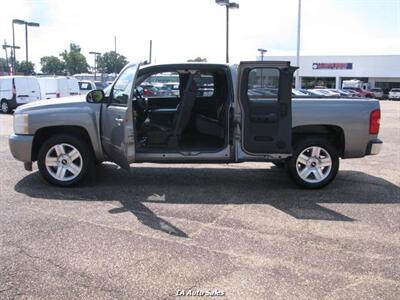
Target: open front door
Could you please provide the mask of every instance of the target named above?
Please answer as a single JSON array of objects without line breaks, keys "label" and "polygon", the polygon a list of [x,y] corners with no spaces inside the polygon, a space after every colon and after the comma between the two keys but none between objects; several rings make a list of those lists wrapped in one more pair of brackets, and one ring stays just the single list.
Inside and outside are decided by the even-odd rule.
[{"label": "open front door", "polygon": [[133,87],[139,66],[139,64],[135,65],[130,65],[124,69],[114,83],[106,102],[102,104],[101,119],[101,139],[104,151],[110,159],[125,169],[129,170],[130,163],[134,162],[135,156],[135,125],[133,119],[132,101],[133,93]]},{"label": "open front door", "polygon": [[241,62],[239,66],[238,94],[242,112],[242,147],[245,152],[251,155],[280,154],[290,154],[292,150],[292,124],[291,101],[293,72],[297,69],[295,67],[291,67],[289,62],[276,62],[271,61],[265,62],[261,61],[259,62]]}]

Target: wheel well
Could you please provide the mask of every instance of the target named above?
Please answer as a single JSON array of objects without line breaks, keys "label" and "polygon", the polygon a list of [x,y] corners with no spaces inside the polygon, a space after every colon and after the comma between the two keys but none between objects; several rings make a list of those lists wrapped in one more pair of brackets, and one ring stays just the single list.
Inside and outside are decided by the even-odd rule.
[{"label": "wheel well", "polygon": [[292,133],[292,143],[295,144],[301,139],[307,136],[320,136],[325,138],[331,141],[338,151],[339,156],[343,157],[345,144],[344,132],[342,128],[338,126],[332,125],[307,125],[303,126],[294,127]]},{"label": "wheel well", "polygon": [[77,126],[54,126],[50,127],[39,128],[35,134],[33,142],[32,151],[32,161],[36,161],[38,154],[40,148],[44,141],[54,135],[59,134],[68,134],[81,137],[85,141],[86,141],[93,153],[94,152],[90,138],[88,133],[83,127]]}]

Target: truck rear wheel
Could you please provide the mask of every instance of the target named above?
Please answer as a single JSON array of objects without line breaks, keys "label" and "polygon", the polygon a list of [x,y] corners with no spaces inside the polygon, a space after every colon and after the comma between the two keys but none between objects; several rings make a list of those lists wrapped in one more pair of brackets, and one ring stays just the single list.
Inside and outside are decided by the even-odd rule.
[{"label": "truck rear wheel", "polygon": [[321,188],[327,185],[336,177],[339,167],[339,156],[335,147],[326,139],[318,137],[310,137],[298,142],[294,147],[294,151],[293,155],[288,162],[288,169],[289,174],[296,184],[302,187],[310,189],[316,189]]},{"label": "truck rear wheel", "polygon": [[67,187],[72,186],[83,180],[83,179],[92,168],[93,164],[93,156],[90,148],[84,140],[78,137],[71,135],[54,135],[47,140],[41,147],[38,154],[38,168],[43,178],[50,183],[55,185]]}]

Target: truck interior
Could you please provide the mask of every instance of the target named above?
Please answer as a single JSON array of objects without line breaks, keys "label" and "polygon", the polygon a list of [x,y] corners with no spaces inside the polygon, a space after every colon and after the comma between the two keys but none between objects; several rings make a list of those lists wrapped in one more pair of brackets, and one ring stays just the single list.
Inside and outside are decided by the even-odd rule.
[{"label": "truck interior", "polygon": [[182,151],[205,151],[210,152],[217,151],[227,145],[229,136],[228,131],[230,92],[228,88],[227,70],[223,67],[194,68],[188,67],[147,69],[140,70],[134,94],[133,105],[134,118],[137,131],[137,152]]}]

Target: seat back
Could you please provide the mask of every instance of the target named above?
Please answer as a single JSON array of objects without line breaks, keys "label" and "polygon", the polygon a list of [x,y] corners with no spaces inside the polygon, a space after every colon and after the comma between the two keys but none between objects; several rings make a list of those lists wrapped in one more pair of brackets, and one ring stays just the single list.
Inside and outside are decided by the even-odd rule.
[{"label": "seat back", "polygon": [[192,113],[193,107],[195,102],[197,90],[197,85],[194,79],[194,75],[190,74],[188,78],[186,86],[183,92],[183,96],[178,106],[177,111],[174,118],[173,127],[173,131],[175,136],[179,139],[182,133],[187,126],[190,120]]}]

